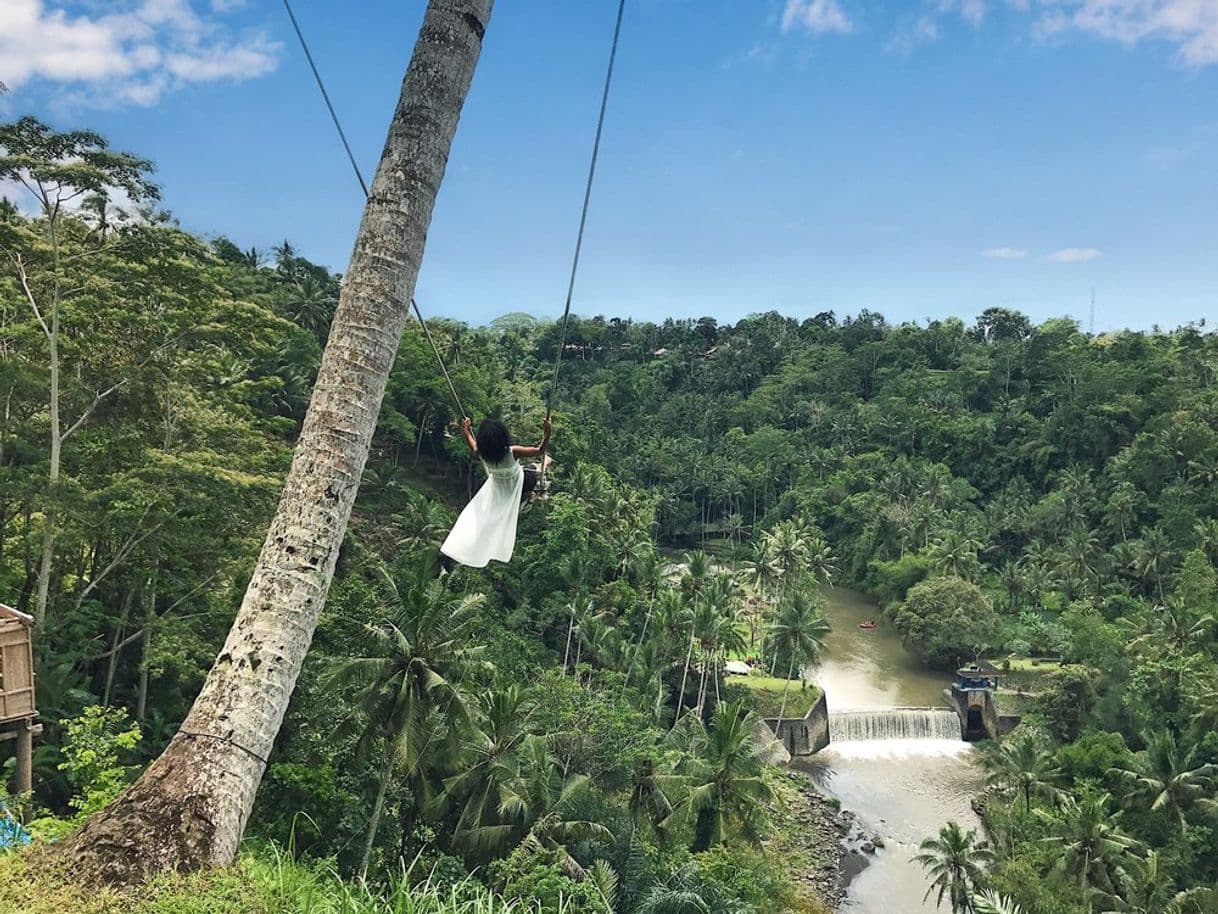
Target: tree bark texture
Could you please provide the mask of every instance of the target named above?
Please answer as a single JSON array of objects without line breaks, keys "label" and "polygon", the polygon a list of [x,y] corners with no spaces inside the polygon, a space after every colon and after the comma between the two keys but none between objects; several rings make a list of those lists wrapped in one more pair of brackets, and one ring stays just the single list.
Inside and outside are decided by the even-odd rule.
[{"label": "tree bark texture", "polygon": [[477,62],[494,0],[430,0],[371,190],[315,387],[283,493],[234,624],[184,724],[160,758],[122,795],[59,849],[81,880],[133,886],[157,873],[227,864],[234,859],[257,789],[325,601],[366,460],[388,376],[405,327],[434,204],[460,114]]}]

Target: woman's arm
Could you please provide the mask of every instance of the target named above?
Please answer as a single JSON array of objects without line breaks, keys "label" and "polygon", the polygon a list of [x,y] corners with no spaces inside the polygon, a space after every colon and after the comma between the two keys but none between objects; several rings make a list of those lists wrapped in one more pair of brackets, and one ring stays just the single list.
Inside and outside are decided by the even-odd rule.
[{"label": "woman's arm", "polygon": [[541,444],[535,447],[527,446],[513,446],[512,451],[513,455],[518,458],[527,458],[539,456],[546,450],[552,435],[552,423],[549,416],[543,422],[543,438]]},{"label": "woman's arm", "polygon": [[472,421],[469,417],[465,417],[462,422],[461,429],[466,443],[470,451],[477,455],[477,444],[471,430],[472,425]]}]

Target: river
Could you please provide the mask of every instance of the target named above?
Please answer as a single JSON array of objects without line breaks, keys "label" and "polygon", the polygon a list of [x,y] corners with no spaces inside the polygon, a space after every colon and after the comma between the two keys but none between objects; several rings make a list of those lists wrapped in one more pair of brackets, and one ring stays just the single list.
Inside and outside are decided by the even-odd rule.
[{"label": "river", "polygon": [[[944,706],[941,695],[951,678],[928,670],[901,644],[900,637],[870,600],[853,590],[827,589],[825,613],[833,628],[826,640],[825,658],[808,673],[826,692],[834,742],[818,755],[794,761],[794,765],[810,773],[823,789],[855,814],[867,835],[881,835],[884,844],[873,856],[851,855],[849,893],[841,910],[857,914],[917,914],[936,911],[933,898],[923,903],[928,882],[920,866],[910,861],[921,841],[951,819],[970,829],[980,825],[969,803],[982,784],[972,746],[959,740],[953,712],[889,714],[880,709]],[[833,717],[845,709],[867,709],[876,713]],[[870,632],[857,627],[863,620],[877,620],[879,626]]]}]

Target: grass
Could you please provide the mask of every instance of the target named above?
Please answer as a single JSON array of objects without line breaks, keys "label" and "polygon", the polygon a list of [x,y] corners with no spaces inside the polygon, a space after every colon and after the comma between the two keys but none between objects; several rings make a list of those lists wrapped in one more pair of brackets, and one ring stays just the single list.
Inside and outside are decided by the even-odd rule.
[{"label": "grass", "polygon": [[472,881],[454,886],[440,886],[427,881],[413,887],[401,882],[380,895],[364,885],[344,882],[327,867],[301,865],[270,849],[244,852],[232,867],[200,873],[162,877],[128,896],[109,890],[87,891],[52,873],[30,871],[25,854],[0,855],[0,914],[216,914],[536,914],[536,908],[505,900]]},{"label": "grass", "polygon": [[725,684],[743,686],[751,692],[757,712],[764,717],[776,717],[781,707],[783,691],[787,690],[787,701],[785,713],[787,717],[802,717],[814,706],[821,696],[821,690],[815,685],[802,683],[798,680],[787,680],[783,678],[755,675],[746,676],[728,675],[725,679]]},{"label": "grass", "polygon": [[1054,659],[1047,659],[1028,657],[1019,657],[1013,656],[993,661],[995,666],[999,669],[1000,673],[1007,672],[1007,665],[1011,673],[1022,673],[1026,672],[1045,673],[1056,671],[1061,668],[1061,661]]},{"label": "grass", "polygon": [[1003,689],[995,694],[996,709],[1000,715],[1024,715],[1034,706],[1034,698],[1027,695],[1021,696],[1014,692]]}]

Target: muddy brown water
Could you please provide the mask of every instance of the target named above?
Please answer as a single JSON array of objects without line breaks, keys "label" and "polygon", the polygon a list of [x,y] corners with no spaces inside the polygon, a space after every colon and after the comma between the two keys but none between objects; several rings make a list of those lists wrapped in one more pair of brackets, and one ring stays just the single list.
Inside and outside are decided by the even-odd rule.
[{"label": "muddy brown water", "polygon": [[[922,840],[933,835],[950,819],[969,829],[980,825],[969,803],[982,785],[973,747],[954,738],[882,738],[878,738],[835,742],[817,756],[796,760],[794,765],[810,773],[823,788],[856,815],[866,836],[881,836],[884,846],[873,855],[850,854],[847,869],[850,882],[847,898],[840,910],[857,914],[919,914],[936,911],[934,898],[923,901],[928,883],[921,868],[911,860]],[[831,719],[835,711],[899,708],[943,708],[942,693],[951,677],[927,669],[902,644],[897,632],[882,617],[879,608],[864,595],[843,588],[827,589],[825,613],[833,627],[822,662],[807,674],[825,690]],[[875,630],[859,629],[859,622],[877,620]]]}]

